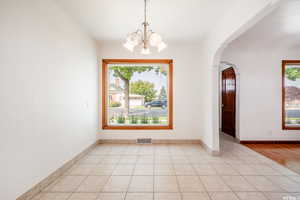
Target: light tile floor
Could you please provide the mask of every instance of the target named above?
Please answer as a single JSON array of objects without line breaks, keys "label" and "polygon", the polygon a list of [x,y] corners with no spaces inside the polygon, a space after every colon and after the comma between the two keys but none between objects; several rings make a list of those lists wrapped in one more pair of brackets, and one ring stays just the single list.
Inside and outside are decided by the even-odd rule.
[{"label": "light tile floor", "polygon": [[217,157],[210,156],[200,145],[147,145],[105,144],[97,146],[96,148],[37,196],[32,200],[296,200],[300,199],[300,175],[239,144],[224,138],[221,142],[221,156]]}]

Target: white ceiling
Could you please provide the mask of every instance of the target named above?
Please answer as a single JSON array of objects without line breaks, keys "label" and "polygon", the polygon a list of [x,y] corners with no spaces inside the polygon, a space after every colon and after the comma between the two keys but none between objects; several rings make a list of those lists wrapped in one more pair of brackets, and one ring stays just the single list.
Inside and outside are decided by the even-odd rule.
[{"label": "white ceiling", "polygon": [[300,48],[300,0],[286,0],[280,6],[250,29],[234,41],[233,41],[231,45],[237,45],[245,47],[256,45],[273,47]]},{"label": "white ceiling", "polygon": [[[168,44],[168,41],[193,42],[199,40],[201,36],[212,28],[224,14],[227,9],[227,12],[231,4],[238,0],[149,0],[149,15],[152,30],[162,35]],[[143,20],[143,0],[56,0],[60,6],[64,9],[84,27],[90,34],[94,38],[99,41],[108,41],[123,40],[127,34],[134,31],[139,28]]]}]

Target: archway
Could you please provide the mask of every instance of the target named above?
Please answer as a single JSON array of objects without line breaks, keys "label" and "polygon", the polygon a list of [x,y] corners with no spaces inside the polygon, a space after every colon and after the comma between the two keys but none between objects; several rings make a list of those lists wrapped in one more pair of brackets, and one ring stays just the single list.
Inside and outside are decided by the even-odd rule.
[{"label": "archway", "polygon": [[[223,53],[226,48],[232,41],[236,39],[254,25],[280,5],[285,0],[277,0],[279,1],[274,1],[266,5],[257,12],[257,14],[247,21],[230,35],[226,38],[220,44],[217,48],[213,57],[213,66],[212,64],[213,71],[212,75],[213,75],[213,111],[212,117],[213,133],[213,148],[214,152],[220,152],[220,106],[219,108],[220,102],[220,82],[221,78],[220,73],[222,64],[221,59]],[[237,122],[239,119],[239,114],[238,117]]]}]

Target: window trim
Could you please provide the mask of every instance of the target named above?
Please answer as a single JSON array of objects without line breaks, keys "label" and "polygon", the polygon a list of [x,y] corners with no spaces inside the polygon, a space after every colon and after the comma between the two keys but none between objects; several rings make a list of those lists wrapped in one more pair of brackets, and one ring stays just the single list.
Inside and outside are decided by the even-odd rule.
[{"label": "window trim", "polygon": [[300,125],[298,126],[290,127],[292,126],[286,126],[285,121],[285,69],[287,64],[300,64],[300,60],[282,60],[282,130],[300,130]]},{"label": "window trim", "polygon": [[[172,130],[173,128],[173,60],[169,59],[103,59],[102,62],[102,80],[100,80],[100,84],[102,84],[102,97],[102,105],[101,109],[102,115],[102,129],[105,130]],[[107,106],[108,85],[107,82],[107,65],[110,64],[131,64],[133,63],[151,63],[151,64],[155,63],[159,63],[168,64],[169,68],[168,79],[168,118],[169,122],[168,125],[144,126],[113,126],[108,124],[107,115],[108,111]]]}]

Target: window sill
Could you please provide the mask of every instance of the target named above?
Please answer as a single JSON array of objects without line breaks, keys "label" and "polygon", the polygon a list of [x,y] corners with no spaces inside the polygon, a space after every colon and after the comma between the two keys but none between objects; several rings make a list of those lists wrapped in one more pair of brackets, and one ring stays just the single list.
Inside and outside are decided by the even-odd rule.
[{"label": "window sill", "polygon": [[106,125],[101,127],[103,128],[101,129],[106,130],[173,130],[173,127],[171,125],[165,126],[114,126]]}]

